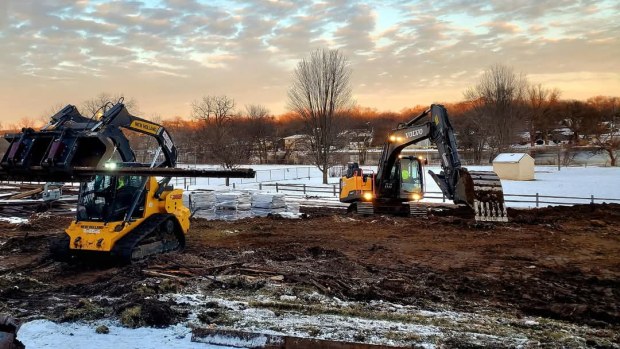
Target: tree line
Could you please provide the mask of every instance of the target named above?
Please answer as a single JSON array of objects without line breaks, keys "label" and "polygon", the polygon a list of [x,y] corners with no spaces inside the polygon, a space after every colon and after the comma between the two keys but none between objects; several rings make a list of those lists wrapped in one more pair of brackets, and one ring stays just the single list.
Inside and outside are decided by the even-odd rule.
[{"label": "tree line", "polygon": [[[339,161],[337,150],[350,146],[355,139],[355,148],[362,162],[368,149],[383,145],[390,130],[430,107],[418,105],[395,112],[362,107],[354,103],[350,83],[352,72],[347,58],[338,50],[319,49],[300,61],[293,73],[287,101],[288,112],[275,116],[264,105],[254,104],[239,106],[232,97],[224,95],[207,95],[193,102],[190,117],[177,117],[171,120],[152,115],[143,117],[163,124],[171,133],[180,152],[181,161],[219,164],[227,168],[249,163],[286,163],[295,152],[307,152],[307,159],[323,171],[325,183],[328,168]],[[586,145],[609,156],[613,167],[617,162],[617,152],[620,147],[620,97],[596,96],[583,101],[561,99],[561,90],[527,82],[525,75],[516,72],[510,67],[498,64],[487,68],[478,81],[463,93],[463,100],[455,103],[445,103],[456,131],[459,147],[472,153],[475,163],[488,163],[497,153],[509,151],[516,144],[538,144],[553,145],[562,144],[566,147]],[[104,111],[108,102],[117,100],[121,95],[102,94],[81,104],[80,109],[86,117]],[[156,143],[148,137],[127,133],[138,156],[148,157]],[[34,120],[25,118],[14,124],[4,125],[6,130],[35,126],[47,120]],[[291,148],[285,139],[300,134],[304,147]],[[128,99],[124,103],[133,114],[141,115],[136,100]],[[46,116],[52,115],[63,106],[55,106]]]}]

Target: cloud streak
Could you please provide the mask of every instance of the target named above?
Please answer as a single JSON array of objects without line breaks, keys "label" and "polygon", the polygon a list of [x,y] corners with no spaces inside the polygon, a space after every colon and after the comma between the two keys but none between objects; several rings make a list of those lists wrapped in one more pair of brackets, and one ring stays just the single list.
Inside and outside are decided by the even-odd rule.
[{"label": "cloud streak", "polygon": [[297,61],[318,47],[341,48],[349,58],[353,69],[353,90],[360,105],[396,110],[415,104],[458,100],[483,69],[500,61],[533,77],[544,77],[544,83],[564,90],[564,98],[582,98],[596,94],[619,94],[620,76],[617,70],[620,54],[620,25],[617,20],[618,4],[612,1],[476,1],[454,0],[441,2],[421,1],[366,2],[347,0],[323,2],[260,0],[231,0],[209,1],[186,0],[100,1],[5,0],[0,3],[0,44],[5,52],[0,57],[0,111],[3,121],[35,116],[61,102],[78,103],[101,92],[124,93],[139,101],[141,110],[168,116],[188,116],[190,102],[206,94],[229,94],[241,104],[261,103],[277,113],[284,111],[292,71]]}]

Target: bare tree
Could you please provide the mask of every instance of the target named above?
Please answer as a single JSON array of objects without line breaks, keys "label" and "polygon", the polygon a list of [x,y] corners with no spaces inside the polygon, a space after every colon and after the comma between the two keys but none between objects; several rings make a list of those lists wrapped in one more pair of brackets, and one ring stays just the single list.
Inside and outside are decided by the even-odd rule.
[{"label": "bare tree", "polygon": [[235,101],[229,97],[224,95],[222,96],[206,96],[192,104],[192,117],[199,120],[203,121],[203,132],[205,142],[201,144],[204,152],[206,146],[212,158],[226,168],[233,168],[249,158],[249,143],[245,137],[238,124],[234,119],[237,115],[235,113]]},{"label": "bare tree", "polygon": [[350,81],[351,71],[348,60],[339,50],[320,49],[311,53],[309,57],[301,60],[294,71],[293,83],[288,92],[289,108],[305,121],[306,132],[310,135],[314,164],[323,172],[323,183],[327,185],[328,172],[338,133],[338,114],[351,106],[351,94]]},{"label": "bare tree", "polygon": [[616,97],[610,97],[599,96],[588,99],[588,104],[593,106],[598,112],[599,119],[592,131],[592,144],[597,148],[597,152],[602,152],[607,154],[610,159],[610,166],[617,166],[618,153],[620,150],[620,98]]},{"label": "bare tree", "polygon": [[471,102],[481,128],[486,128],[489,132],[488,144],[493,150],[491,157],[502,151],[506,150],[515,140],[516,132],[522,124],[524,111],[523,104],[527,83],[525,77],[521,74],[517,74],[508,66],[498,64],[489,68],[484,72],[477,85],[465,91],[465,98]]},{"label": "bare tree", "polygon": [[488,128],[484,127],[484,121],[479,117],[474,109],[468,109],[459,116],[452,119],[456,130],[458,130],[458,146],[466,150],[471,151],[472,155],[473,164],[481,164],[484,151],[488,143],[487,143],[490,133]]},{"label": "bare tree", "polygon": [[549,89],[545,88],[540,84],[535,85],[530,85],[527,89],[526,98],[526,102],[528,109],[526,115],[526,120],[529,129],[530,145],[534,146],[537,139],[537,133],[539,132],[545,144],[548,144],[548,136],[553,128],[557,125],[558,120],[552,117],[554,109],[558,102],[560,94],[559,89]]},{"label": "bare tree", "polygon": [[24,128],[33,128],[39,123],[35,119],[27,117],[23,117],[19,120],[18,125],[18,127],[19,129]]},{"label": "bare tree", "polygon": [[94,115],[98,113],[102,113],[99,116],[106,112],[109,107],[117,103],[119,100],[124,99],[123,102],[128,111],[135,115],[139,113],[137,100],[130,98],[126,99],[122,93],[112,94],[103,92],[96,96],[83,102],[79,108],[84,116],[87,117],[96,116]]},{"label": "bare tree", "polygon": [[272,147],[275,141],[274,138],[275,132],[272,118],[268,109],[261,105],[256,105],[252,104],[245,107],[248,120],[247,129],[252,141],[252,147],[255,153],[258,157],[261,164],[267,161],[269,149]]}]

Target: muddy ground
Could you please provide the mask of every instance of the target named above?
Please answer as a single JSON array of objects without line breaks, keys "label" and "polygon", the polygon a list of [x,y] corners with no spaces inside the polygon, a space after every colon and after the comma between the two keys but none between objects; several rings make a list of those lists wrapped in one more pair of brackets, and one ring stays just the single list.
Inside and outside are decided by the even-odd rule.
[{"label": "muddy ground", "polygon": [[[21,226],[0,223],[0,313],[9,313],[25,320],[44,317],[59,321],[95,320],[102,318],[117,318],[126,326],[164,326],[196,317],[196,321],[210,326],[235,327],[239,320],[226,314],[218,304],[204,305],[198,313],[192,306],[161,295],[199,293],[227,299],[249,299],[249,306],[271,310],[276,315],[292,312],[308,315],[329,314],[415,323],[417,319],[406,314],[390,315],[383,309],[365,311],[364,305],[389,304],[423,311],[492,316],[493,323],[475,329],[489,338],[519,337],[519,341],[497,342],[455,336],[433,337],[392,334],[396,344],[414,345],[428,342],[449,347],[497,345],[530,346],[617,347],[620,336],[620,206],[603,204],[510,211],[512,222],[507,224],[474,224],[471,220],[455,217],[431,217],[427,220],[385,216],[363,217],[316,209],[303,219],[256,218],[232,222],[197,220],[193,222],[185,251],[157,257],[129,266],[103,265],[99,263],[61,263],[53,261],[47,252],[49,243],[68,223],[66,218],[43,216]],[[357,305],[352,307],[318,306],[303,295],[314,295]],[[456,326],[444,322],[431,324],[442,331],[472,331],[465,322]],[[322,332],[320,327],[307,332],[312,336]],[[353,340],[364,342],[367,337],[360,335]]]}]

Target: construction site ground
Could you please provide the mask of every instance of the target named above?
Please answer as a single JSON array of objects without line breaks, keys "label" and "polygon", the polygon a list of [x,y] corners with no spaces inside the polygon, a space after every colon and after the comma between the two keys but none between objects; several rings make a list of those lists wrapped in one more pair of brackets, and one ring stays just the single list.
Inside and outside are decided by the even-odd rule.
[{"label": "construction site ground", "polygon": [[62,263],[50,259],[48,244],[69,223],[69,219],[42,214],[21,225],[0,222],[0,313],[8,313],[24,321],[45,318],[60,322],[115,320],[128,327],[169,325],[183,323],[195,328],[230,329],[412,347],[560,347],[619,347],[620,334],[620,205],[606,204],[510,211],[511,224],[475,224],[471,219],[448,216],[424,219],[384,216],[365,217],[315,207],[306,218],[294,220],[273,217],[226,221],[193,220],[186,249],[124,267],[97,260]]}]

